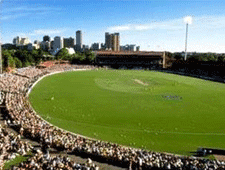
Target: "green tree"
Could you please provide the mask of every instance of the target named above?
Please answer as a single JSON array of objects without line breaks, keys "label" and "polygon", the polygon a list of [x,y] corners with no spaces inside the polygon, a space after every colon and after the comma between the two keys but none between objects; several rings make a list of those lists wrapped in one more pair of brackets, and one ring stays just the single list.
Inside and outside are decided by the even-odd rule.
[{"label": "green tree", "polygon": [[31,54],[33,58],[35,66],[36,65],[38,65],[41,61],[43,59],[42,52],[41,50],[37,50],[35,49],[31,51]]},{"label": "green tree", "polygon": [[15,57],[14,60],[16,68],[21,68],[23,64],[22,63],[19,59]]},{"label": "green tree", "polygon": [[90,50],[86,51],[85,50],[85,54],[84,52],[86,63],[89,63],[87,64],[92,63],[94,62],[96,57],[94,52],[93,52]]},{"label": "green tree", "polygon": [[23,67],[27,67],[31,65],[32,64],[28,61],[26,61],[23,63]]},{"label": "green tree", "polygon": [[208,53],[206,54],[207,56],[207,61],[217,61],[218,59],[217,55],[213,53]]},{"label": "green tree", "polygon": [[31,51],[31,55],[35,58],[39,57],[39,53],[38,55],[39,51],[35,49]]},{"label": "green tree", "polygon": [[70,59],[70,55],[67,50],[66,48],[62,48],[58,53],[56,56],[56,59],[59,60],[69,60]]},{"label": "green tree", "polygon": [[225,55],[222,55],[218,57],[218,62],[224,62],[225,60]]},{"label": "green tree", "polygon": [[175,53],[174,55],[173,53],[173,58],[175,58],[177,60],[181,60],[183,58],[181,54],[179,53]]},{"label": "green tree", "polygon": [[9,56],[8,59],[8,67],[15,68],[15,62],[12,56]]},{"label": "green tree", "polygon": [[208,61],[207,54],[205,53],[199,53],[199,61]]},{"label": "green tree", "polygon": [[44,57],[44,51],[40,48],[36,51],[38,52],[38,56],[42,58]]},{"label": "green tree", "polygon": [[198,61],[198,57],[194,55],[187,58],[188,63],[189,62],[194,62]]},{"label": "green tree", "polygon": [[13,59],[12,55],[9,50],[5,49],[3,49],[2,52],[3,64],[3,68],[5,68],[9,66],[9,65],[13,65]]},{"label": "green tree", "polygon": [[86,59],[86,58],[85,54],[81,53],[79,54],[78,54],[77,58],[78,56],[78,63],[84,63]]}]

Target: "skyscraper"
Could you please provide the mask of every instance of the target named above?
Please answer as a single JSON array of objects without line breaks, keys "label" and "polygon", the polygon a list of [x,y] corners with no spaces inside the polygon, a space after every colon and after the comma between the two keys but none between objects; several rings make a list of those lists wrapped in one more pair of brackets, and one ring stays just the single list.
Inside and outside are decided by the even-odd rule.
[{"label": "skyscraper", "polygon": [[44,42],[49,41],[50,43],[50,37],[47,35],[46,34],[43,38],[43,41],[46,41]]},{"label": "skyscraper", "polygon": [[107,31],[105,34],[105,47],[106,49],[110,49],[111,47],[111,37],[109,33]]},{"label": "skyscraper", "polygon": [[[134,44],[128,44],[124,46],[120,46],[120,50],[123,51],[134,51],[136,45]],[[139,48],[140,50],[140,45]]]},{"label": "skyscraper", "polygon": [[136,49],[136,51],[140,51],[140,46],[137,46]]},{"label": "skyscraper", "polygon": [[82,34],[81,30],[77,30],[79,31],[76,31],[76,46],[78,50],[81,50],[82,46]]},{"label": "skyscraper", "polygon": [[30,40],[27,38],[20,38],[18,35],[17,37],[13,39],[13,44],[18,45],[26,45],[30,43]]},{"label": "skyscraper", "polygon": [[39,49],[40,48],[40,44],[42,44],[37,40],[35,40],[33,44],[33,46],[35,49]]},{"label": "skyscraper", "polygon": [[99,50],[100,48],[100,44],[98,43],[93,43],[91,47],[92,50]]},{"label": "skyscraper", "polygon": [[113,40],[113,51],[120,51],[120,40],[119,33],[116,33],[112,36],[114,37]]},{"label": "skyscraper", "polygon": [[120,40],[119,33],[109,34],[107,31],[105,34],[105,43],[106,49],[114,51],[120,51]]},{"label": "skyscraper", "polygon": [[55,48],[54,47],[54,41],[51,41],[50,44],[51,49]]},{"label": "skyscraper", "polygon": [[63,39],[64,49],[65,47],[69,47],[73,48],[74,46],[74,38],[70,37],[71,38],[65,38]]},{"label": "skyscraper", "polygon": [[19,36],[15,37],[13,40],[13,44],[16,45],[20,43],[21,39],[20,37],[19,39]]},{"label": "skyscraper", "polygon": [[56,50],[54,51],[59,50],[63,48],[63,41],[61,37],[57,36],[54,38],[53,49]]},{"label": "skyscraper", "polygon": [[28,45],[30,42],[28,38],[21,38],[20,44],[23,45]]},{"label": "skyscraper", "polygon": [[40,44],[41,49],[46,50],[44,51],[48,51],[51,47],[50,46],[50,42],[48,41],[42,41]]}]

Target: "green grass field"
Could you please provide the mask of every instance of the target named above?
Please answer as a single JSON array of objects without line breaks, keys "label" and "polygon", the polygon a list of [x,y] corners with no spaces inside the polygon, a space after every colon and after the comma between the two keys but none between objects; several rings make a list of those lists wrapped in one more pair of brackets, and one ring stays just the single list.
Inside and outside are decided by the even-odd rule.
[{"label": "green grass field", "polygon": [[199,147],[225,148],[225,84],[165,73],[151,71],[131,70],[94,70],[90,71],[65,72],[46,77],[35,86],[29,96],[30,101],[34,109],[45,119],[51,123],[66,130],[87,136],[103,140],[139,148],[144,148],[155,151],[163,151],[173,153],[188,155]]}]

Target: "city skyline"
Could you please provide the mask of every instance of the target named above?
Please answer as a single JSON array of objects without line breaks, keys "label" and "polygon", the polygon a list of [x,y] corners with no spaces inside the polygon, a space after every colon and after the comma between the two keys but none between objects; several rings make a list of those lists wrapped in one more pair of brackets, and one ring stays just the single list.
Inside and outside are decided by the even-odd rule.
[{"label": "city skyline", "polygon": [[64,1],[64,3],[57,1],[30,1],[24,0],[23,2],[19,1],[1,1],[2,11],[2,15],[1,19],[2,25],[2,32],[1,37],[2,43],[12,43],[13,38],[17,36],[24,37],[28,37],[32,43],[36,40],[41,40],[45,34],[51,37],[59,36],[64,37],[70,37],[74,38],[77,30],[82,30],[83,40],[83,44],[90,45],[96,42],[105,43],[105,32],[120,32],[120,45],[131,44],[136,44],[140,46],[143,51],[161,51],[180,52],[184,51],[185,39],[185,28],[184,17],[189,16],[193,16],[193,22],[189,27],[188,48],[187,52],[210,52],[225,53],[225,36],[224,32],[225,28],[225,16],[223,9],[225,3],[222,1],[175,1],[171,0],[167,1],[104,1]]}]

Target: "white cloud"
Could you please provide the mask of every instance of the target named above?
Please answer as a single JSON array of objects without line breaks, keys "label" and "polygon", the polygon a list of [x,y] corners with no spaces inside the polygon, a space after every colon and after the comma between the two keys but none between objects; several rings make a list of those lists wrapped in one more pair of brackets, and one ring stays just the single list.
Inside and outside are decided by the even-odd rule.
[{"label": "white cloud", "polygon": [[206,29],[210,29],[225,28],[225,15],[220,15],[222,16],[204,16],[193,18],[194,21],[192,26],[190,27],[193,27],[195,29],[203,28]]},{"label": "white cloud", "polygon": [[110,27],[109,30],[112,31],[126,31],[131,30],[131,29],[130,25],[125,25],[123,26],[118,26]]},{"label": "white cloud", "polygon": [[67,30],[65,29],[40,29],[38,30],[34,30],[32,34],[33,35],[46,35],[59,34]]},{"label": "white cloud", "polygon": [[[146,24],[131,24],[116,26],[109,27],[107,30],[112,31],[144,31],[156,29],[160,30],[160,29],[169,31],[178,30],[176,31],[183,29],[184,27],[184,18],[179,18],[177,19],[162,21],[154,22]],[[195,17],[191,18],[191,23],[193,19],[193,24],[191,27],[194,29],[198,29],[202,28],[206,29],[219,28],[225,28],[225,16],[203,16],[199,17]]]},{"label": "white cloud", "polygon": [[23,6],[21,7],[7,8],[3,8],[2,13],[2,18],[1,16],[0,20],[10,20],[22,17],[29,16],[33,16],[33,15],[35,11],[35,17],[38,14],[44,14],[42,15],[49,13],[50,13],[57,10],[61,10],[61,8],[44,7],[43,6],[35,7]]},{"label": "white cloud", "polygon": [[50,11],[61,10],[61,8],[46,7],[40,6],[33,7],[27,6],[20,6],[22,7],[8,8],[2,9],[4,10],[1,12],[5,13],[9,13],[20,12],[20,13],[22,12],[33,11],[31,12],[36,11],[40,12],[43,11]]},{"label": "white cloud", "polygon": [[[184,17],[171,20],[160,21],[143,24],[126,24],[118,26],[108,27],[106,31],[115,31],[120,30],[120,36],[121,44],[133,44],[140,45],[141,50],[158,51],[169,51],[173,52],[178,51],[184,51],[185,43],[186,24],[184,22]],[[188,51],[207,52],[211,51],[212,52],[225,53],[224,42],[225,34],[224,36],[225,24],[225,15],[219,15],[215,16],[203,16],[193,17],[193,23],[189,25],[188,44]]]},{"label": "white cloud", "polygon": [[134,26],[135,31],[136,30],[141,30],[139,31],[145,30],[147,30],[151,29],[151,26],[147,25],[138,25]]},{"label": "white cloud", "polygon": [[21,14],[17,14],[3,15],[0,19],[1,20],[10,20],[15,19],[21,17],[30,15],[30,13],[25,13]]},{"label": "white cloud", "polygon": [[177,30],[181,29],[182,25],[182,22],[179,26],[179,21],[180,23],[182,19],[175,19],[177,20],[165,21],[154,22],[147,24],[134,24],[130,25],[132,24],[117,26],[109,27],[108,30],[111,31],[143,31],[155,29],[162,29],[173,30]]}]

